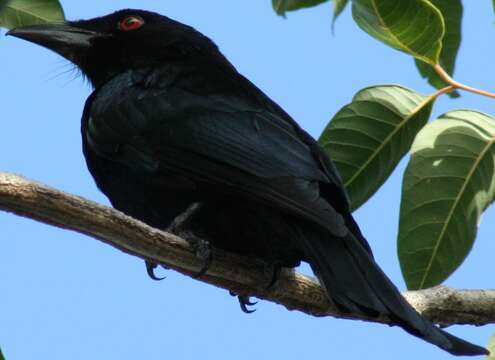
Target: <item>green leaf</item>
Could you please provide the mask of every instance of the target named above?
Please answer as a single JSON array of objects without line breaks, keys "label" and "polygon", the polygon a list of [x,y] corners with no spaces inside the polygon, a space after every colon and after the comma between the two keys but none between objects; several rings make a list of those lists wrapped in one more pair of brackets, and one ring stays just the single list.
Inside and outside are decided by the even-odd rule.
[{"label": "green leaf", "polygon": [[386,180],[404,155],[409,151],[415,136],[428,120],[434,100],[433,96],[425,97],[409,89],[395,85],[382,85],[363,89],[355,95],[351,103],[343,107],[334,117],[323,132],[319,140],[320,144],[328,153],[338,168],[351,201],[351,208],[355,210],[370,198]]},{"label": "green leaf", "polygon": [[5,359],[1,350],[0,348],[0,360],[5,360]]},{"label": "green leaf", "polygon": [[398,249],[402,272],[409,289],[419,289],[438,285],[448,277],[463,261],[469,252],[474,242],[481,214],[495,198],[495,118],[475,111],[465,110],[457,110],[445,114],[427,126],[417,135],[412,148],[412,155],[404,176],[399,226]]},{"label": "green leaf", "polygon": [[[442,67],[449,75],[453,75],[455,67],[455,63],[461,40],[461,23],[463,12],[463,8],[461,0],[428,0],[440,10],[443,15],[445,22],[445,35],[442,42],[442,49],[440,55],[440,64]],[[427,78],[429,83],[434,87],[439,89],[448,85],[438,76],[438,75],[430,65],[416,59],[416,65],[422,77]],[[455,91],[447,94],[451,97],[459,97],[459,93]]]},{"label": "green leaf", "polygon": [[426,0],[353,0],[353,17],[359,27],[375,38],[398,50],[403,51],[429,64],[438,64],[440,55],[442,41],[445,29],[443,17],[439,10]]},{"label": "green leaf", "polygon": [[329,0],[272,0],[272,4],[273,8],[278,15],[285,16],[286,11],[292,11],[297,10],[303,8],[312,7],[328,1]]},{"label": "green leaf", "polygon": [[348,3],[349,0],[333,0],[333,10],[332,29],[333,29],[335,22],[337,19],[341,14],[346,7]]},{"label": "green leaf", "polygon": [[0,27],[10,28],[9,29],[21,26],[50,22],[59,22],[64,20],[64,12],[58,0],[0,0],[0,8],[3,4],[3,9],[0,13]]}]

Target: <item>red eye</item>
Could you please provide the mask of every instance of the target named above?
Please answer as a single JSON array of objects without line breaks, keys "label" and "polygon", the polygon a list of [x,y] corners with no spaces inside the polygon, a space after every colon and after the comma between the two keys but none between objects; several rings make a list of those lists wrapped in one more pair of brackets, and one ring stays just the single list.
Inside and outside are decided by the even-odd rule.
[{"label": "red eye", "polygon": [[144,25],[144,21],[141,17],[137,16],[128,16],[120,21],[118,25],[119,30],[124,31],[130,31],[135,30],[139,28],[143,25]]}]

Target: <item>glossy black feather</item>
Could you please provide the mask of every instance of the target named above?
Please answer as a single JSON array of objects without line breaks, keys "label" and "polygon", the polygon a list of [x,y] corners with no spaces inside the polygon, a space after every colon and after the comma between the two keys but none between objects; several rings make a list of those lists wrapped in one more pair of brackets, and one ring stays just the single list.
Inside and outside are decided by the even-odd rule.
[{"label": "glossy black feather", "polygon": [[[314,140],[293,119],[249,81],[237,72],[210,40],[190,27],[153,13],[136,10],[125,10],[105,17],[71,23],[70,36],[79,47],[73,51],[37,37],[34,41],[54,49],[77,64],[93,83],[95,90],[86,103],[82,121],[83,150],[90,171],[99,187],[109,198],[115,207],[153,226],[164,229],[194,202],[203,204],[188,222],[189,230],[220,248],[261,258],[269,262],[293,267],[306,260],[313,269],[333,302],[344,312],[386,317],[412,334],[456,355],[486,354],[485,349],[448,334],[420,316],[405,300],[375,262],[369,246],[350,213],[348,199],[335,166]],[[143,28],[127,33],[120,32],[115,24],[129,15],[139,15],[144,21]]]},{"label": "glossy black feather", "polygon": [[[188,63],[172,62],[146,69],[128,70],[116,76],[102,87],[88,105],[87,129],[84,133],[89,148],[99,157],[128,167],[130,173],[139,178],[164,179],[157,184],[161,189],[175,186],[166,181],[168,176],[186,179],[195,185],[184,191],[184,199],[205,203],[204,207],[191,224],[192,229],[215,245],[231,251],[258,256],[271,262],[276,261],[288,266],[297,265],[302,259],[309,262],[335,302],[345,312],[387,316],[409,332],[452,352],[461,354],[480,353],[481,348],[464,344],[458,349],[452,338],[419,316],[405,301],[374,261],[366,241],[350,215],[346,196],[339,177],[332,163],[313,140],[284,112],[227,63],[212,63],[208,69]],[[147,222],[144,210],[138,210],[136,215]],[[141,193],[142,189],[130,190]]]}]

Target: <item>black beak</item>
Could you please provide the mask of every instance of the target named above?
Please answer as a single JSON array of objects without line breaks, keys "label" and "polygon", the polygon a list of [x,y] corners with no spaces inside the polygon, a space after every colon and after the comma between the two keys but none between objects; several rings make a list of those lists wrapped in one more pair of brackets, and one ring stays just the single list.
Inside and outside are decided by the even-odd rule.
[{"label": "black beak", "polygon": [[52,50],[70,60],[72,60],[77,53],[83,52],[89,50],[96,39],[108,37],[106,35],[92,31],[64,24],[41,24],[16,28],[9,31],[6,34],[32,42]]}]

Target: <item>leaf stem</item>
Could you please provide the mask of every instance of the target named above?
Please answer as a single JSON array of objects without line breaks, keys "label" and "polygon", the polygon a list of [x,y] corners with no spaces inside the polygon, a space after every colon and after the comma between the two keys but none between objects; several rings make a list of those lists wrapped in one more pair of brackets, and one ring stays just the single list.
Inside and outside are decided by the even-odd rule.
[{"label": "leaf stem", "polygon": [[429,96],[429,98],[434,99],[435,99],[441,95],[452,92],[452,91],[456,90],[456,87],[452,85],[449,85],[437,91]]},{"label": "leaf stem", "polygon": [[[484,90],[479,89],[460,83],[451,78],[449,74],[442,68],[440,64],[437,64],[433,66],[434,69],[441,78],[454,89],[460,89],[481,95],[495,99],[495,94]],[[447,88],[445,88],[440,90],[441,91]],[[453,91],[449,90],[445,92]]]}]

